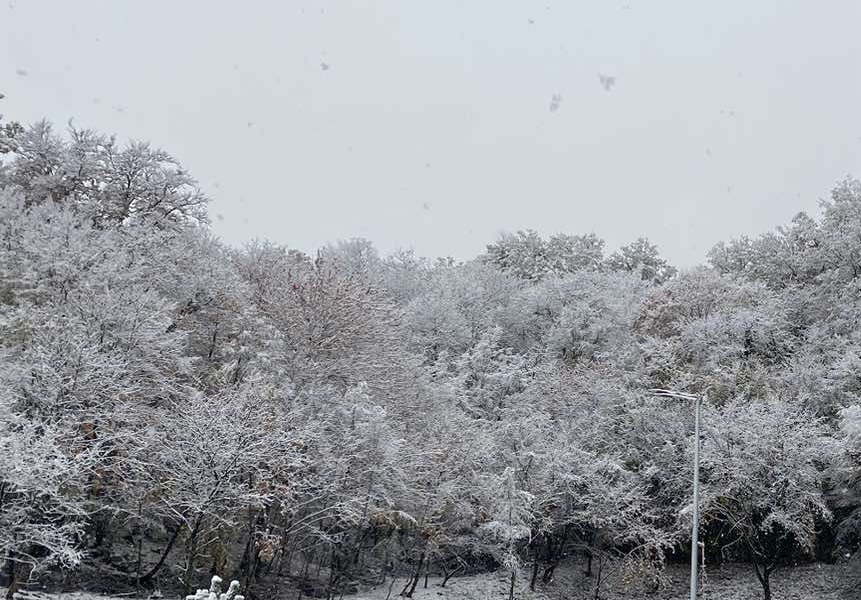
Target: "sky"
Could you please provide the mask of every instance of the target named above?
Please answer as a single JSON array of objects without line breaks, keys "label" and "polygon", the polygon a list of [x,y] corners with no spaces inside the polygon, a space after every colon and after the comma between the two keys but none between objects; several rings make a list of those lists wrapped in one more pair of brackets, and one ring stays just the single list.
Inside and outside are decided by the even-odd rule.
[{"label": "sky", "polygon": [[262,237],[306,251],[339,239],[366,237],[384,253],[410,247],[422,256],[474,257],[502,232],[533,228],[543,234],[594,232],[606,240],[609,251],[644,234],[677,266],[698,265],[715,242],[771,230],[803,210],[813,214],[839,178],[861,175],[861,4],[857,0],[587,1],[565,0],[284,0],[276,2],[75,0],[4,0],[0,7],[0,115],[26,123],[42,118],[116,134],[119,140],[146,139],[177,157],[212,198],[213,232],[233,246]]}]

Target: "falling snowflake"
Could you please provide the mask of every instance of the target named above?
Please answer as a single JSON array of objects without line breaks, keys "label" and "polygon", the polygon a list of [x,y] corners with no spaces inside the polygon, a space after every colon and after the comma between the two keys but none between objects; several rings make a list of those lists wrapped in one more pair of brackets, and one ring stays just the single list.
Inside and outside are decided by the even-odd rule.
[{"label": "falling snowflake", "polygon": [[19,76],[24,77],[28,75],[28,72],[24,69],[19,68],[19,69],[16,70],[16,74]]},{"label": "falling snowflake", "polygon": [[561,94],[556,93],[553,94],[549,108],[551,112],[556,112],[561,104],[562,98]]},{"label": "falling snowflake", "polygon": [[610,76],[599,74],[599,79],[600,83],[605,90],[608,91],[614,86],[616,82],[616,78],[614,76]]}]

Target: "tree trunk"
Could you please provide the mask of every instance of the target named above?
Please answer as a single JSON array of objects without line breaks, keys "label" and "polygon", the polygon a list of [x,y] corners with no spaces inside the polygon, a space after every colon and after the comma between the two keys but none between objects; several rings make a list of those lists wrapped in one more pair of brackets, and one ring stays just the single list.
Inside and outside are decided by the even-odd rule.
[{"label": "tree trunk", "polygon": [[136,566],[135,570],[136,582],[136,591],[138,595],[140,594],[141,574],[142,552],[142,534],[138,539],[137,543],[136,554]]},{"label": "tree trunk", "polygon": [[762,569],[756,559],[752,560],[757,578],[761,584],[763,591],[763,600],[771,600],[770,577],[773,567],[763,566]]},{"label": "tree trunk", "polygon": [[452,571],[448,571],[444,565],[444,577],[440,587],[445,587],[449,579],[452,577],[462,569],[462,566],[459,566]]},{"label": "tree trunk", "polygon": [[25,583],[29,580],[32,570],[32,566],[26,563],[18,563],[12,559],[12,554],[10,551],[10,556],[9,571],[10,579],[6,595],[6,600],[12,600],[14,594],[16,594]]},{"label": "tree trunk", "polygon": [[195,561],[197,553],[197,544],[199,531],[203,520],[203,515],[201,512],[198,516],[193,527],[189,532],[186,542],[186,562],[184,571],[183,592],[182,597],[190,594],[192,582],[194,576],[195,566]]},{"label": "tree trunk", "polygon": [[13,557],[14,552],[10,550],[7,561],[8,588],[5,596],[6,600],[12,600],[13,596],[18,590],[20,588],[21,584],[18,578],[17,568],[17,564]]},{"label": "tree trunk", "polygon": [[511,574],[509,594],[508,600],[514,600],[514,593],[516,577],[516,570],[512,569]]},{"label": "tree trunk", "polygon": [[[603,559],[599,555],[596,575],[594,591],[593,600],[599,600],[601,587],[602,583],[603,567]],[[591,568],[592,554],[590,553],[589,559],[590,569],[591,574]]]},{"label": "tree trunk", "polygon": [[412,598],[413,593],[414,593],[420,578],[422,566],[424,562],[425,556],[424,550],[419,557],[419,562],[414,575],[411,582],[406,586],[410,588],[406,593],[401,594],[408,598]]},{"label": "tree trunk", "polygon": [[339,566],[339,562],[336,555],[337,547],[333,547],[330,558],[330,571],[329,580],[327,586],[327,598],[330,600],[334,597],[336,586],[337,581],[338,583],[338,577],[337,573]]},{"label": "tree trunk", "polygon": [[13,600],[14,595],[18,592],[21,586],[22,582],[14,575],[10,582],[5,597],[6,600]]},{"label": "tree trunk", "polygon": [[546,584],[552,582],[555,571],[563,556],[564,549],[568,539],[570,526],[566,525],[561,536],[555,545],[552,545],[552,541],[548,541],[548,555],[549,565],[545,567],[544,573],[541,580]]},{"label": "tree trunk", "polygon": [[139,578],[139,584],[145,584],[153,578],[161,568],[165,562],[175,543],[181,531],[182,527],[181,525],[177,525],[169,540],[165,549],[162,553],[156,565],[145,574]]},{"label": "tree trunk", "polygon": [[9,549],[7,554],[6,567],[7,583],[7,587],[12,587],[12,584],[15,578],[16,567],[16,563],[14,559],[15,552],[11,549]]}]

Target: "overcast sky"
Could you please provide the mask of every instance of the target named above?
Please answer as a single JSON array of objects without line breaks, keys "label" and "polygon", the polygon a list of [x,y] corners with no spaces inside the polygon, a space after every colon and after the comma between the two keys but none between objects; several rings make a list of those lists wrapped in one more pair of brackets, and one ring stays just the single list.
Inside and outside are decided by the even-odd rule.
[{"label": "overcast sky", "polygon": [[861,3],[856,0],[582,1],[361,0],[253,2],[3,0],[0,14],[0,114],[27,122],[43,117],[118,134],[119,139],[147,139],[178,157],[212,197],[213,230],[231,245],[261,236],[308,251],[337,238],[368,237],[384,252],[408,246],[425,256],[473,257],[501,231],[534,228],[544,234],[595,232],[612,248],[645,234],[678,265],[698,264],[715,241],[773,229],[802,209],[813,213],[837,179],[861,173]]}]

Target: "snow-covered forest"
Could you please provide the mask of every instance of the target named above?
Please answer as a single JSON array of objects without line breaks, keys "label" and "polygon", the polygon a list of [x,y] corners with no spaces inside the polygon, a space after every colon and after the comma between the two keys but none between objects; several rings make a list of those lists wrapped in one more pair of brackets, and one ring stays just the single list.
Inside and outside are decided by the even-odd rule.
[{"label": "snow-covered forest", "polygon": [[229,248],[208,230],[207,198],[173,156],[145,142],[124,145],[96,131],[6,121],[0,124],[0,556],[7,594],[28,586],[84,588],[96,580],[104,591],[187,595],[216,574],[239,580],[246,598],[272,597],[282,585],[306,595],[334,598],[376,586],[410,598],[428,575],[449,586],[461,576],[495,572],[521,589],[552,585],[559,565],[576,560],[596,599],[617,581],[644,594],[662,587],[667,568],[689,561],[694,406],[649,392],[658,387],[703,395],[701,537],[705,563],[741,562],[766,599],[783,566],[853,561],[861,536],[861,181],[850,178],[837,182],[817,215],[801,214],[769,233],[720,242],[700,268],[676,270],[644,236],[612,252],[596,234],[572,231],[544,238],[531,230],[502,235],[473,260],[427,259],[405,251],[382,257],[367,239],[336,241],[311,255],[264,240]]}]

